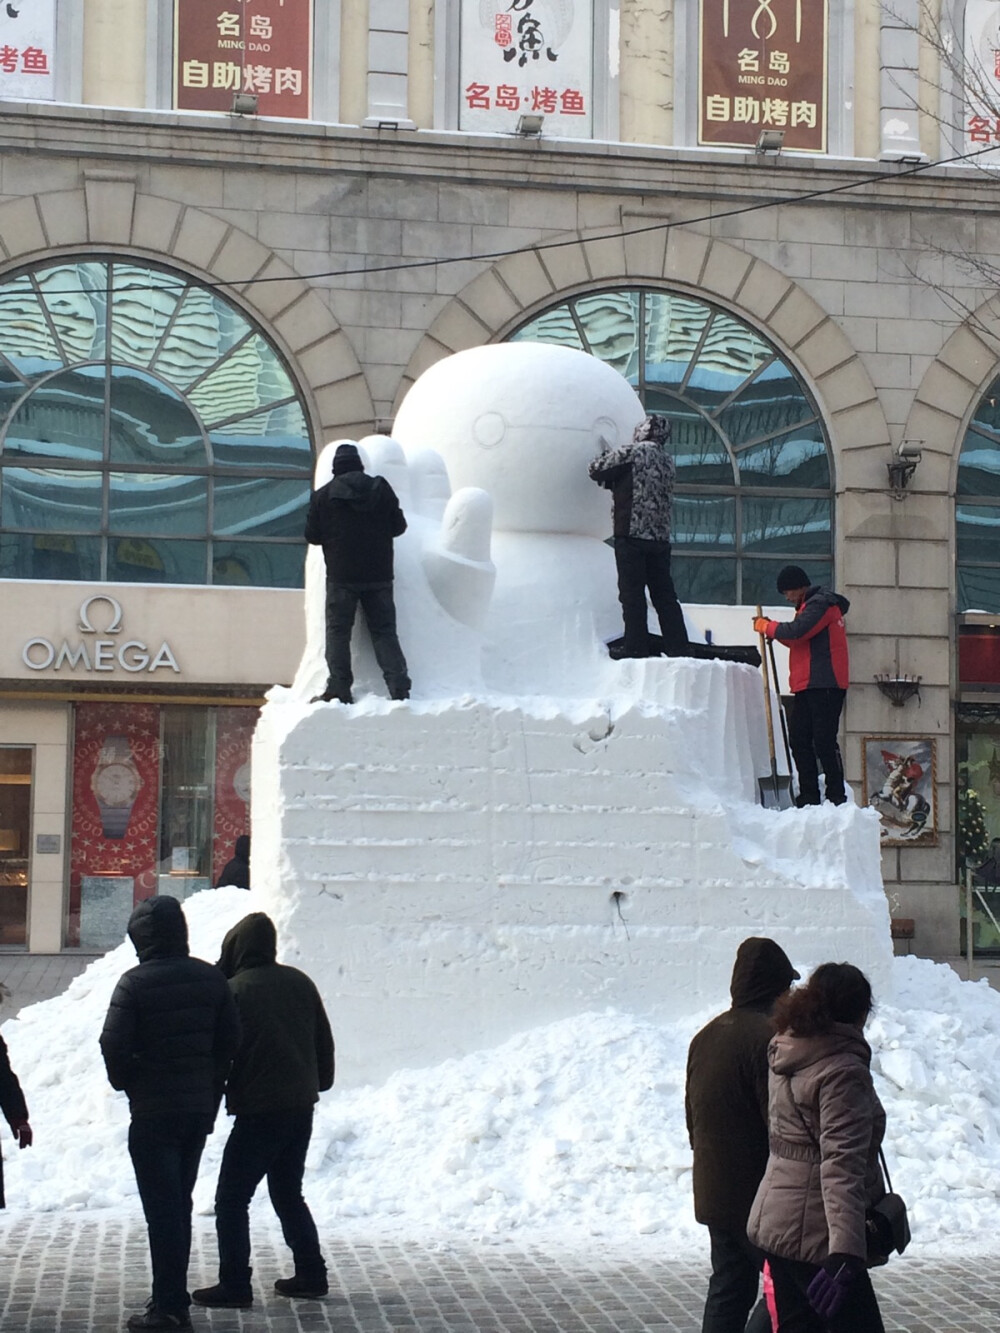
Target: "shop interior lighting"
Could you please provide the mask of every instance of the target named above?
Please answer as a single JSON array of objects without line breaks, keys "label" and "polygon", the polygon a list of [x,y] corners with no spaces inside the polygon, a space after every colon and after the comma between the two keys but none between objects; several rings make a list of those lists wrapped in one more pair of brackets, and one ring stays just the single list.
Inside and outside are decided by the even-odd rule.
[{"label": "shop interior lighting", "polygon": [[516,134],[523,137],[541,136],[544,119],[544,114],[529,113],[519,116],[515,130]]},{"label": "shop interior lighting", "polygon": [[785,132],[779,129],[762,129],[755,144],[755,150],[757,154],[779,154],[783,147]]}]

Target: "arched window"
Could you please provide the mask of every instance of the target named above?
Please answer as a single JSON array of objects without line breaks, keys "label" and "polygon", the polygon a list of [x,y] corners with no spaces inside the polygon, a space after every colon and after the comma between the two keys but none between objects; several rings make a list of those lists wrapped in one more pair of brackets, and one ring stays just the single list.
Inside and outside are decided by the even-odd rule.
[{"label": "arched window", "polygon": [[1000,613],[1000,378],[996,378],[982,399],[967,428],[960,453],[956,491],[957,574],[958,611],[977,610]]},{"label": "arched window", "polygon": [[222,295],[172,270],[123,259],[91,258],[53,261],[0,281],[0,577],[301,587],[304,553],[302,530],[314,457],[302,401],[284,362],[260,329]]},{"label": "arched window", "polygon": [[557,343],[587,351],[614,366],[635,386],[646,410],[663,412],[671,418],[677,475],[673,525],[673,572],[680,598],[690,602],[733,604],[775,603],[775,577],[782,563],[802,564],[815,582],[831,581],[833,492],[827,438],[815,404],[794,370],[760,334],[729,312],[689,296],[648,288],[618,288],[575,297],[538,315],[512,335],[514,339]]}]

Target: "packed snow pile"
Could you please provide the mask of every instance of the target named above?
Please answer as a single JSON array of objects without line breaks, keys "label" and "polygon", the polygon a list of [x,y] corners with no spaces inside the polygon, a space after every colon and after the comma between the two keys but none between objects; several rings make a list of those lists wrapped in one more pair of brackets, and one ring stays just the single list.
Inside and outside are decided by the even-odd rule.
[{"label": "packed snow pile", "polygon": [[[380,1086],[330,1092],[320,1100],[305,1189],[323,1228],[340,1235],[435,1238],[515,1236],[569,1245],[597,1236],[609,1243],[649,1244],[662,1253],[705,1252],[706,1236],[693,1220],[683,1098],[687,1044],[698,1027],[729,1001],[721,990],[714,1006],[678,1022],[657,1025],[621,1011],[590,1012],[527,1030],[501,1045],[426,1069],[397,1071]],[[910,957],[894,960],[891,985],[869,1027],[877,1084],[888,1113],[887,1151],[896,1187],[910,1203],[916,1250],[987,1248],[1000,1228],[1000,1089],[994,1075],[1000,1050],[1000,997],[985,985],[964,983],[947,967]],[[139,1208],[126,1145],[127,1104],[107,1083],[96,1042],[117,976],[136,961],[127,943],[94,964],[60,997],[23,1010],[2,1029],[31,1110],[36,1146],[23,1153],[5,1145],[8,1206],[13,1209]],[[255,894],[229,889],[199,894],[185,904],[195,954],[214,960],[225,931],[258,903]],[[199,1211],[209,1212],[228,1121],[222,1113],[206,1152],[196,1196]],[[821,959],[794,958],[800,969]],[[334,1033],[346,1037],[333,1011]]]}]

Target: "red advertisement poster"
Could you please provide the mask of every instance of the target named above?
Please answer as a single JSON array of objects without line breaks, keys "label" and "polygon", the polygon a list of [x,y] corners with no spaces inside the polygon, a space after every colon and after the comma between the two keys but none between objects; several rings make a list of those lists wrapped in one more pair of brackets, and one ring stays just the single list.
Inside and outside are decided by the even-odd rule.
[{"label": "red advertisement poster", "polygon": [[81,897],[92,901],[99,890],[109,894],[117,883],[126,921],[130,906],[156,891],[160,756],[160,709],[153,705],[80,703],[75,708],[70,885],[70,944],[80,927]]},{"label": "red advertisement poster", "polygon": [[223,868],[233,855],[237,836],[250,833],[250,746],[260,711],[255,708],[218,708],[216,715],[216,759],[214,809],[212,883],[216,884]]},{"label": "red advertisement poster", "polygon": [[783,147],[821,153],[827,150],[827,60],[828,26],[827,0],[700,0],[699,143],[754,147],[762,130],[777,130],[784,133]]},{"label": "red advertisement poster", "polygon": [[257,95],[259,115],[307,119],[311,116],[311,89],[313,0],[174,0],[174,105],[179,109],[231,112],[235,92]]}]

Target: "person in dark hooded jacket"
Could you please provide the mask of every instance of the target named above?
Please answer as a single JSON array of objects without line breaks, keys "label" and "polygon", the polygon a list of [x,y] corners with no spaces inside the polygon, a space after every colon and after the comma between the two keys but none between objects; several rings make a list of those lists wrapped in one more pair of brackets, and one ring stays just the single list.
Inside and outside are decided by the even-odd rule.
[{"label": "person in dark hooded jacket", "polygon": [[237,837],[234,848],[234,855],[226,864],[219,876],[216,887],[233,886],[250,890],[250,851],[251,841],[249,835],[244,834]]},{"label": "person in dark hooded jacket", "polygon": [[307,543],[322,546],[327,571],[326,648],[328,675],[326,690],[312,702],[337,700],[350,705],[353,680],[350,641],[359,602],[362,608],[377,661],[392,700],[408,699],[411,686],[406,661],[399,643],[393,594],[393,539],[405,532],[407,524],[396,495],[386,478],[366,474],[356,445],[344,442],[335,451],[332,480],[312,494],[304,533]]},{"label": "person in dark hooded jacket", "polygon": [[[18,1079],[10,1064],[6,1043],[0,1037],[0,1110],[8,1123],[20,1149],[25,1149],[32,1145],[33,1135],[29,1120],[27,1105]],[[3,1184],[2,1158],[0,1156],[0,1208],[6,1207]],[[5,988],[0,988],[0,993],[6,994]]]},{"label": "person in dark hooded jacket", "polygon": [[762,1258],[747,1241],[746,1227],[750,1208],[768,1162],[768,1044],[775,1031],[770,1016],[775,1002],[799,975],[780,946],[769,938],[751,937],[739,945],[731,979],[732,1006],[700,1030],[691,1042],[688,1055],[685,1106],[688,1131],[693,1153],[693,1188],[696,1219],[709,1228],[712,1270],[702,1324],[706,1333],[770,1333],[770,1317],[762,1301],[747,1326],[747,1317],[757,1297]]},{"label": "person in dark hooded jacket", "polygon": [[131,915],[127,930],[140,964],[121,976],[113,993],[100,1042],[110,1084],[128,1095],[131,1115],[128,1143],[148,1229],[152,1271],[152,1296],[145,1312],[128,1319],[129,1330],[190,1328],[187,1270],[190,1252],[192,1193],[205,1140],[215,1120],[225,1080],[239,1041],[239,1023],[233,998],[217,967],[189,955],[187,924],[179,901],[163,894],[140,902]]},{"label": "person in dark hooded jacket", "polygon": [[256,911],[241,920],[224,937],[219,964],[233,994],[241,1020],[242,1038],[226,1088],[226,1105],[235,1122],[224,1152],[217,1188],[215,1205],[219,1260],[218,1284],[193,1292],[193,1300],[200,1305],[221,1308],[250,1308],[252,1300],[248,1209],[259,1182],[266,1177],[270,1197],[294,1261],[294,1276],[275,1281],[275,1291],[287,1297],[315,1298],[328,1293],[327,1271],[313,1219],[301,1191],[315,1105],[321,1092],[332,1087],[334,1076],[334,1041],[317,986],[302,971],[276,962],[276,930],[268,915]]},{"label": "person in dark hooded jacket", "polygon": [[789,714],[789,742],[798,775],[799,793],[795,801],[798,807],[821,804],[818,776],[820,766],[824,774],[826,799],[837,806],[847,801],[843,763],[838,741],[839,724],[849,682],[849,657],[844,618],[850,606],[849,600],[825,587],[811,584],[806,572],[798,566],[784,566],[777,575],[777,589],[797,611],[792,622],[778,622],[762,616],[754,619],[754,629],[768,638],[777,640],[789,647],[789,687],[794,699]]}]

